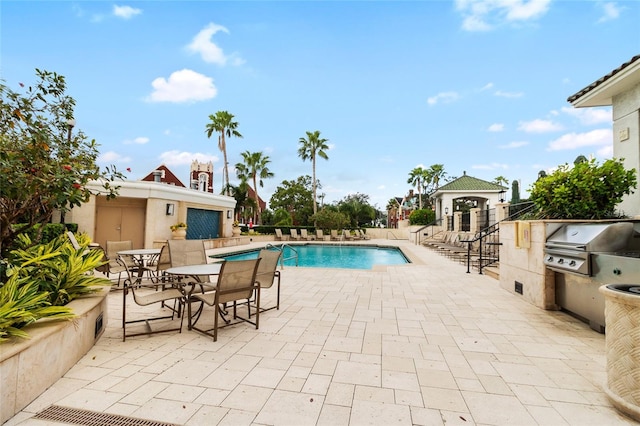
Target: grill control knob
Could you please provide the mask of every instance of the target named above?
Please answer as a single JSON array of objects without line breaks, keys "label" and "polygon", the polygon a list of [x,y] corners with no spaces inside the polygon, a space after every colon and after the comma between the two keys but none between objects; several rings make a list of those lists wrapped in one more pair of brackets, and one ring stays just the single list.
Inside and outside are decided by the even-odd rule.
[{"label": "grill control knob", "polygon": [[548,256],[547,260],[548,262],[552,262],[554,260],[553,256]]},{"label": "grill control knob", "polygon": [[569,262],[569,266],[574,266],[576,265],[576,261],[574,260],[572,260]]},{"label": "grill control knob", "polygon": [[619,275],[621,274],[621,270],[618,268],[614,268],[613,273],[615,275]]},{"label": "grill control knob", "polygon": [[563,260],[562,258],[558,260],[558,264],[563,264],[564,262],[564,258]]}]

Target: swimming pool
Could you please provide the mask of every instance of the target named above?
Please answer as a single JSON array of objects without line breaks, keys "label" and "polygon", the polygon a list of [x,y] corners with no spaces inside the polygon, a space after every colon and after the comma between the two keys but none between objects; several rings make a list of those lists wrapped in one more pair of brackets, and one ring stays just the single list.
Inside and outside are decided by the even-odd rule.
[{"label": "swimming pool", "polygon": [[[352,245],[342,244],[338,245],[318,244],[301,244],[291,245],[285,244],[283,253],[284,266],[296,266],[296,254],[297,256],[297,265],[303,267],[334,268],[363,269],[372,269],[373,265],[396,265],[410,263],[401,250],[395,247],[385,247],[361,245]],[[228,260],[257,259],[259,249],[219,256]]]}]

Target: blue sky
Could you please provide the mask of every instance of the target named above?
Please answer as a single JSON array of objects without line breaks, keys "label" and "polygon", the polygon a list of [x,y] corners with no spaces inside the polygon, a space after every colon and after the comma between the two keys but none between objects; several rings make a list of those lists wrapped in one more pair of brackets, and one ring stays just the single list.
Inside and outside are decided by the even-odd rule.
[{"label": "blue sky", "polygon": [[312,173],[311,164],[298,158],[299,137],[318,129],[330,144],[329,159],[317,161],[317,175],[328,203],[358,192],[369,195],[372,204],[383,210],[391,197],[405,195],[411,187],[406,181],[412,168],[442,163],[449,177],[466,174],[490,181],[500,176],[519,181],[523,192],[535,181],[538,173],[572,161],[579,155],[594,156],[600,161],[612,156],[612,121],[610,108],[574,109],[567,98],[640,53],[640,2],[634,1],[469,0],[447,1],[239,1],[150,1],[143,2],[1,1],[0,78],[15,91],[35,81],[35,68],[57,72],[67,78],[68,94],[76,99],[76,127],[100,144],[100,165],[114,164],[132,179],[139,179],[164,163],[187,185],[189,166],[193,159],[214,161],[216,193],[221,190],[222,155],[217,147],[217,137],[206,138],[205,129],[209,115],[224,109],[234,114],[244,138],[228,140],[229,163],[240,162],[242,151],[261,151],[271,159],[270,170],[276,175],[257,191],[267,202],[279,183]]}]

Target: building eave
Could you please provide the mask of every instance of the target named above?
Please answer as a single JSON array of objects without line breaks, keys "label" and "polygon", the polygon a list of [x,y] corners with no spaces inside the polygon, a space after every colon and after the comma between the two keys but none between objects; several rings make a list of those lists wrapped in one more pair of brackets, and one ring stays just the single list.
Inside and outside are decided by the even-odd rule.
[{"label": "building eave", "polygon": [[567,99],[576,108],[585,107],[611,106],[613,103],[613,97],[619,94],[627,91],[640,83],[640,55],[637,55],[627,62],[584,88]]}]

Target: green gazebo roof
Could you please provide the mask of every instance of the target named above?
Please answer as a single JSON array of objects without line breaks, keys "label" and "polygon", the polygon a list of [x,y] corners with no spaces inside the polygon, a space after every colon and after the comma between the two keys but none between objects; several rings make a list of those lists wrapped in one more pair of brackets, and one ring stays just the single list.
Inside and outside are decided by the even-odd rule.
[{"label": "green gazebo roof", "polygon": [[508,189],[501,185],[476,178],[468,175],[464,171],[464,175],[442,186],[440,186],[436,192],[447,191],[502,191]]}]

